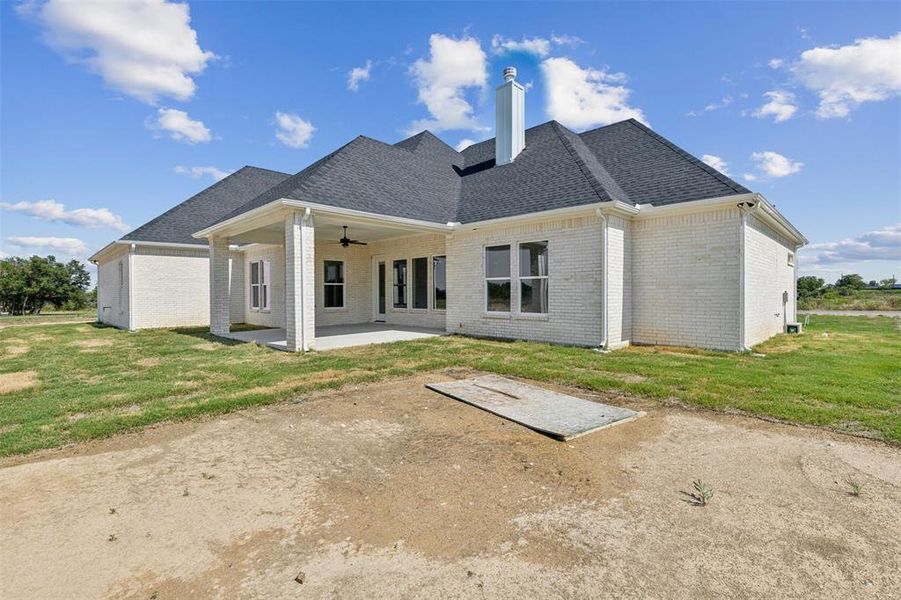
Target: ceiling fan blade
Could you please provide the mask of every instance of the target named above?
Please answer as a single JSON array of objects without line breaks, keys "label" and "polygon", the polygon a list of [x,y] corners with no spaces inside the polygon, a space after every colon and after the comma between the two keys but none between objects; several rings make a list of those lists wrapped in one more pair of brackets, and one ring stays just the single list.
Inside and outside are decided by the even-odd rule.
[{"label": "ceiling fan blade", "polygon": [[369,245],[365,242],[364,242],[356,240],[350,240],[349,242],[350,244],[361,245]]}]

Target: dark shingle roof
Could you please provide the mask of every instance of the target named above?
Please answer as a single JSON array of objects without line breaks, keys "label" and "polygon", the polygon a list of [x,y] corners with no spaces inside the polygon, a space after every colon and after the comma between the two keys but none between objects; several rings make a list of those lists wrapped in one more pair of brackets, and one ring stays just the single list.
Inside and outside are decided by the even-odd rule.
[{"label": "dark shingle roof", "polygon": [[206,224],[216,221],[222,216],[245,204],[266,190],[271,188],[291,175],[250,166],[246,166],[200,192],[192,197],[122,237],[121,240],[144,241],[170,243],[185,243],[205,245],[206,241],[193,238],[192,234],[200,229]]},{"label": "dark shingle roof", "polygon": [[282,198],[292,199],[378,214],[435,222],[472,222],[614,200],[632,204],[662,205],[748,192],[748,190],[633,119],[577,134],[553,120],[525,131],[526,147],[511,164],[495,166],[494,139],[474,144],[459,153],[427,131],[392,145],[361,136],[294,175],[282,177],[270,188],[206,221],[193,221],[194,232]]}]

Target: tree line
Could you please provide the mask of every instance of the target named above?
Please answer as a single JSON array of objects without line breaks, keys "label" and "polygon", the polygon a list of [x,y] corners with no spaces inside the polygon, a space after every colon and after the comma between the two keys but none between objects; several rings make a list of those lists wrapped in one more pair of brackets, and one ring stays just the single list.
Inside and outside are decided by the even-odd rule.
[{"label": "tree line", "polygon": [[96,289],[88,291],[91,281],[88,271],[80,261],[74,259],[66,263],[59,262],[54,256],[11,257],[0,260],[0,312],[14,315],[37,314],[47,306],[67,310],[82,310],[96,303]]},{"label": "tree line", "polygon": [[858,274],[843,275],[833,284],[827,284],[824,279],[814,276],[803,276],[798,278],[797,285],[798,299],[813,298],[833,291],[843,295],[851,295],[854,291],[875,288],[887,290],[893,289],[896,282],[895,277],[883,279],[878,282],[872,281],[868,283]]}]

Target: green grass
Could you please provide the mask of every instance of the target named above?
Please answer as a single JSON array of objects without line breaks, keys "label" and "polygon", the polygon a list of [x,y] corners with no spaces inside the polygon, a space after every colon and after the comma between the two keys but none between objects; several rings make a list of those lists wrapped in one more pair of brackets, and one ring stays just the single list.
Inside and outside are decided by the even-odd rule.
[{"label": "green grass", "polygon": [[819,296],[802,298],[798,299],[798,309],[803,310],[892,310],[901,311],[901,290],[877,290],[866,289],[849,291],[844,294],[831,290]]},{"label": "green grass", "polygon": [[585,349],[560,347],[537,343],[476,340],[460,337],[437,338],[303,355],[286,354],[258,346],[215,340],[202,329],[131,332],[85,324],[0,329],[0,374],[33,371],[37,386],[0,395],[0,455],[16,454],[104,436],[155,423],[229,411],[288,399],[313,390],[398,377],[457,365],[595,390],[614,390],[655,399],[677,399],[686,405],[740,412],[869,435],[901,445],[901,368],[901,336],[896,321],[886,318],[814,317],[803,336],[778,336],[755,349],[766,356],[659,347],[634,347],[604,355]]},{"label": "green grass", "polygon": [[40,324],[47,323],[84,320],[82,321],[93,321],[97,314],[95,309],[79,311],[45,311],[36,315],[0,315],[0,328],[11,326]]}]

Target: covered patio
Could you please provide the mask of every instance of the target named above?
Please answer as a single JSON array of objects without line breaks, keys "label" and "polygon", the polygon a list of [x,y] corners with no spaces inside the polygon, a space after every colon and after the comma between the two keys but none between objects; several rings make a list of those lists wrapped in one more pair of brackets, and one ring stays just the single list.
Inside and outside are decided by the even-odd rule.
[{"label": "covered patio", "polygon": [[[446,335],[444,330],[430,328],[383,324],[385,323],[363,323],[343,325],[325,326],[315,328],[316,350],[319,351],[375,344],[414,340]],[[284,351],[288,351],[286,330],[282,328],[272,328],[229,333],[227,337],[239,341],[254,343]]]}]

